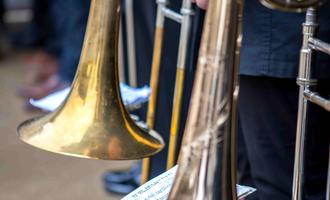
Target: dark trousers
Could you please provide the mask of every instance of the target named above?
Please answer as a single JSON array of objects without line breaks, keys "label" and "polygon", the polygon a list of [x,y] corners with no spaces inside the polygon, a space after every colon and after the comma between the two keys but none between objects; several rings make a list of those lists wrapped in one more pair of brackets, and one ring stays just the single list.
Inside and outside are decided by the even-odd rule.
[{"label": "dark trousers", "polygon": [[59,53],[59,63],[60,65],[59,74],[62,80],[62,81],[70,83],[73,79],[78,65],[81,51],[85,34],[86,27],[89,13],[90,4],[90,0],[83,1],[69,0],[54,0],[50,1],[51,5],[51,16],[54,22],[53,26],[55,30],[56,36],[51,41],[58,43]]},{"label": "dark trousers", "polygon": [[[286,79],[246,76],[241,76],[240,88],[239,111],[239,151],[238,160],[241,183],[253,184],[257,189],[257,193],[250,199],[269,200],[290,200],[292,187],[294,159],[295,140],[298,100],[298,87],[293,79]],[[329,153],[330,119],[330,114],[318,106],[311,104],[308,111],[309,116],[306,145],[305,170],[305,182],[304,199],[325,199],[326,181],[326,177]],[[323,95],[328,97],[330,92],[330,80],[325,80],[320,82],[316,90]]]}]

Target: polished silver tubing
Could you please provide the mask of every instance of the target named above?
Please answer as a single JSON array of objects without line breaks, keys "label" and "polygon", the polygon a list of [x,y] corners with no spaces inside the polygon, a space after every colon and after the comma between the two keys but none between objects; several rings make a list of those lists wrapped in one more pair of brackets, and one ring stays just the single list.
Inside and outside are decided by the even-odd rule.
[{"label": "polished silver tubing", "polygon": [[135,36],[134,23],[134,17],[133,0],[126,0],[125,6],[126,8],[126,18],[125,16],[126,22],[126,29],[128,34],[127,35],[128,58],[128,68],[129,68],[128,72],[129,80],[129,84],[133,87],[137,87],[138,85],[137,80],[137,76],[136,57]]},{"label": "polished silver tubing", "polygon": [[177,68],[184,69],[186,65],[186,60],[188,43],[191,27],[191,22],[193,13],[191,9],[191,5],[192,5],[190,0],[183,0],[182,4],[181,13],[182,18],[181,21],[181,25],[180,38],[177,63]]},{"label": "polished silver tubing", "polygon": [[328,169],[327,188],[326,200],[330,200],[330,147],[329,150],[329,156]]},{"label": "polished silver tubing", "polygon": [[[330,111],[330,100],[324,98],[317,93],[310,90],[310,86],[316,85],[317,80],[311,78],[312,56],[314,50],[320,51],[329,55],[330,55],[330,44],[314,38],[315,33],[318,26],[317,19],[318,18],[316,9],[312,8],[309,8],[306,13],[306,19],[304,24],[303,22],[303,44],[300,53],[299,74],[297,80],[297,84],[300,86],[299,95],[298,116],[297,123],[296,144],[295,155],[292,200],[303,200],[304,164],[304,148],[306,135],[307,123],[307,115],[308,103],[311,102],[324,108],[325,110]],[[330,157],[329,159],[328,179],[327,186],[326,199],[330,200]]]},{"label": "polished silver tubing", "polygon": [[294,173],[293,181],[292,198],[294,200],[302,200],[303,188],[304,166],[304,150],[306,133],[307,123],[307,116],[308,100],[304,98],[304,92],[309,89],[311,85],[315,84],[315,81],[311,79],[311,60],[313,51],[308,44],[309,39],[315,35],[316,28],[318,27],[317,20],[316,10],[312,8],[307,10],[305,23],[303,23],[303,44],[300,53],[299,72],[297,80],[297,84],[300,86],[299,92],[298,115],[297,122],[296,143],[295,150]]},{"label": "polished silver tubing", "polygon": [[304,97],[308,100],[320,106],[326,110],[330,112],[330,101],[322,97],[317,93],[307,90],[305,91],[304,92]]},{"label": "polished silver tubing", "polygon": [[182,23],[182,20],[183,18],[181,14],[177,13],[174,11],[168,8],[164,7],[163,9],[162,7],[162,11],[165,17],[166,16],[168,18],[173,20],[179,23]]},{"label": "polished silver tubing", "polygon": [[190,16],[194,14],[191,8],[191,2],[187,1],[184,0],[182,4],[182,9],[181,7],[180,13],[178,13],[166,7],[166,3],[167,4],[169,3],[165,0],[161,0],[156,2],[165,5],[161,7],[162,14],[166,17],[180,24],[181,24],[185,23],[182,21],[187,20],[188,17],[190,20]]},{"label": "polished silver tubing", "polygon": [[329,44],[318,39],[313,38],[309,38],[308,43],[309,41],[309,45],[313,50],[317,50],[327,54],[330,55],[330,44]]}]

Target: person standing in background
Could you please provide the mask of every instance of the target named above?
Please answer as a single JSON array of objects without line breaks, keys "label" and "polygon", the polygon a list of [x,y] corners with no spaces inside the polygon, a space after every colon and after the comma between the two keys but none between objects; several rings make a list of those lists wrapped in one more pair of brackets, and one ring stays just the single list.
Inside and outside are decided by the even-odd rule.
[{"label": "person standing in background", "polygon": [[[44,41],[43,45],[40,51],[33,55],[29,60],[38,67],[32,69],[32,79],[30,83],[21,87],[18,91],[21,97],[39,99],[55,91],[70,85],[74,77],[79,60],[89,13],[90,0],[81,1],[73,0],[51,0],[46,2],[35,0],[35,4],[34,9],[36,25],[42,33],[38,34]],[[44,11],[43,9],[47,10],[45,17],[38,13]],[[46,17],[46,20],[39,18]],[[42,31],[44,27],[47,31]]]}]

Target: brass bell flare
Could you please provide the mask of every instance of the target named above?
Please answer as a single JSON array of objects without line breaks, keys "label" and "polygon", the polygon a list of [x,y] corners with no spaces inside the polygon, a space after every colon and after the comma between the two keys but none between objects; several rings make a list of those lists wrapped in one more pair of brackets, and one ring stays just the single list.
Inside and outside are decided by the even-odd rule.
[{"label": "brass bell flare", "polygon": [[138,159],[151,156],[157,153],[164,147],[164,143],[159,134],[152,130],[146,130],[141,128],[131,119],[122,102],[120,95],[118,72],[117,53],[119,14],[119,0],[93,0],[91,5],[89,18],[82,52],[76,76],[70,93],[65,101],[58,109],[51,113],[25,121],[18,128],[18,134],[20,139],[29,144],[42,149],[49,151],[72,156],[108,160],[115,160]]}]

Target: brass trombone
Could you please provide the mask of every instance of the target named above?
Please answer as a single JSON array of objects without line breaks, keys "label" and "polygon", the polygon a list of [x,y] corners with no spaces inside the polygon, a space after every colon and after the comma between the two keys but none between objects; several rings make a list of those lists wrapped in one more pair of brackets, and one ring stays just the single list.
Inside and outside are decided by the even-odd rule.
[{"label": "brass trombone", "polygon": [[152,155],[160,151],[164,145],[162,138],[154,130],[145,130],[139,127],[130,117],[124,106],[120,97],[118,74],[118,58],[119,14],[119,0],[92,0],[87,28],[82,52],[77,72],[69,95],[63,104],[55,111],[44,116],[31,119],[24,122],[18,127],[18,133],[21,140],[34,146],[50,151],[73,156],[98,159],[114,159],[118,160],[127,159],[138,159]]},{"label": "brass trombone", "polygon": [[197,199],[219,199],[226,200],[237,199],[236,188],[236,148],[235,119],[237,92],[237,71],[239,51],[241,39],[241,29],[242,1],[230,0],[210,0],[205,21],[193,91],[188,117],[178,163],[178,169],[170,195],[168,199],[180,199],[184,200]]}]

